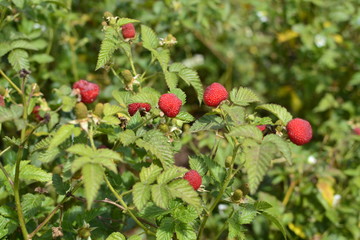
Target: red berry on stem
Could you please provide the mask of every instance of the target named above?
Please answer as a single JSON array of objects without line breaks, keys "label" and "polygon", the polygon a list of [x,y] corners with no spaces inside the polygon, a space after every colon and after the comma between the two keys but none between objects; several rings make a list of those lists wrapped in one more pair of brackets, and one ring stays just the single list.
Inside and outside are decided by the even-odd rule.
[{"label": "red berry on stem", "polygon": [[0,106],[4,107],[5,105],[4,99],[2,95],[0,95]]},{"label": "red berry on stem", "polygon": [[360,128],[358,127],[353,129],[354,134],[359,135],[360,135]]},{"label": "red berry on stem", "polygon": [[44,118],[40,116],[39,111],[40,113],[40,106],[35,106],[33,109],[32,113],[35,119],[39,122],[43,120]]},{"label": "red berry on stem", "polygon": [[258,125],[256,126],[259,130],[264,131],[266,129],[266,125]]},{"label": "red berry on stem", "polygon": [[79,89],[81,97],[81,101],[84,103],[90,103],[94,102],[99,94],[100,89],[98,85],[85,80],[79,80],[73,84],[73,89]]},{"label": "red berry on stem", "polygon": [[194,189],[195,190],[196,190],[200,187],[202,182],[202,178],[199,173],[195,170],[190,170],[185,174],[183,178],[187,180]]},{"label": "red berry on stem", "polygon": [[134,38],[136,33],[134,25],[131,23],[129,23],[122,26],[122,34],[124,39]]},{"label": "red berry on stem", "polygon": [[213,83],[205,89],[204,96],[204,101],[207,106],[213,107],[217,107],[220,103],[228,98],[228,93],[224,86],[219,83]]},{"label": "red berry on stem", "polygon": [[309,122],[303,119],[297,118],[295,118],[288,122],[288,123],[286,127],[289,139],[295,144],[298,145],[303,145],[309,142],[312,138],[312,128]]},{"label": "red berry on stem", "polygon": [[149,112],[151,109],[151,105],[147,103],[133,103],[128,105],[128,111],[130,115],[131,116],[135,115],[135,113],[139,110],[143,112],[144,111]]},{"label": "red berry on stem", "polygon": [[171,93],[166,93],[161,96],[158,103],[160,109],[163,111],[165,115],[172,118],[177,116],[180,111],[181,105],[182,107],[182,102],[175,94]]}]

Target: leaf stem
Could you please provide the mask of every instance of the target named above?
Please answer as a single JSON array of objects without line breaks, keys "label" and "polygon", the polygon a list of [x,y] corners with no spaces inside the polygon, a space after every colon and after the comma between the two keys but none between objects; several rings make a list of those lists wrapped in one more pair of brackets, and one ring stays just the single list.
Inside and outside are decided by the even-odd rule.
[{"label": "leaf stem", "polygon": [[10,78],[0,69],[0,73],[12,86],[20,95],[23,95],[23,93]]},{"label": "leaf stem", "polygon": [[[217,235],[215,239],[220,239],[221,235],[225,230],[228,225],[228,221],[226,221],[223,225],[223,226]],[[229,216],[229,217],[226,218],[229,219],[230,219],[233,215],[235,211],[234,207],[233,209],[232,207],[232,211]]]},{"label": "leaf stem", "polygon": [[104,178],[107,185],[111,191],[115,196],[120,203],[126,210],[134,221],[146,232],[146,234],[155,236],[156,234],[152,231],[149,229],[144,225],[139,220],[132,212],[127,205],[123,200],[121,196],[118,194],[109,181],[106,175],[104,173]]},{"label": "leaf stem", "polygon": [[[14,184],[9,174],[4,167],[0,161],[0,167],[4,174],[8,180],[10,184],[10,185],[13,189],[14,185]],[[11,149],[11,146],[8,147],[2,151],[0,153],[0,157],[6,152],[10,149]]]}]

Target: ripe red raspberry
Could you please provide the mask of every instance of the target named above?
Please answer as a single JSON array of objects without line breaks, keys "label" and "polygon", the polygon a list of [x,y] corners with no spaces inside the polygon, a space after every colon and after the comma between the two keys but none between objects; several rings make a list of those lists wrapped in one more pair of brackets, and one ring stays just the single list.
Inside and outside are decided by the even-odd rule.
[{"label": "ripe red raspberry", "polygon": [[354,134],[359,135],[360,135],[360,128],[358,127],[353,129]]},{"label": "ripe red raspberry", "polygon": [[228,93],[224,86],[219,83],[213,83],[205,89],[204,97],[204,101],[207,106],[213,107],[217,107],[220,103],[228,98]]},{"label": "ripe red raspberry", "polygon": [[202,178],[199,173],[195,170],[190,170],[185,174],[183,178],[187,180],[194,189],[195,190],[196,190],[200,187],[202,182]]},{"label": "ripe red raspberry", "polygon": [[43,120],[44,118],[40,116],[39,111],[40,113],[40,106],[35,106],[33,109],[32,113],[35,119],[39,122]]},{"label": "ripe red raspberry", "polygon": [[142,116],[145,115],[144,111],[149,112],[151,109],[151,105],[147,103],[133,103],[128,105],[128,111],[130,115],[131,116],[135,115],[135,114],[139,109]]},{"label": "ripe red raspberry", "polygon": [[256,126],[259,130],[264,131],[266,129],[266,125],[258,125]]},{"label": "ripe red raspberry", "polygon": [[100,89],[98,85],[85,80],[79,80],[73,84],[73,89],[79,89],[81,97],[81,101],[84,103],[90,103],[94,102],[99,94]]},{"label": "ripe red raspberry", "polygon": [[176,117],[179,112],[182,105],[182,102],[175,94],[171,93],[166,93],[161,96],[158,102],[159,108],[163,111],[166,116],[171,117]]},{"label": "ripe red raspberry", "polygon": [[299,145],[303,145],[309,142],[312,138],[312,128],[309,122],[305,120],[299,118],[295,118],[288,122],[287,126],[286,127],[289,138],[294,144]]},{"label": "ripe red raspberry", "polygon": [[134,25],[131,23],[129,23],[122,26],[122,35],[124,39],[133,38],[134,38],[136,33]]},{"label": "ripe red raspberry", "polygon": [[0,95],[0,106],[2,107],[6,106],[5,105],[4,99],[2,95]]}]

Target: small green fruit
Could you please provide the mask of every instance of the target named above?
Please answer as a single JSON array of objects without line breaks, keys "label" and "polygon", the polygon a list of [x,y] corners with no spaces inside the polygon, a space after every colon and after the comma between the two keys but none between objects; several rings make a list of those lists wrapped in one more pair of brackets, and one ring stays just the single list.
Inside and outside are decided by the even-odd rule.
[{"label": "small green fruit", "polygon": [[237,191],[236,189],[231,197],[231,199],[235,202],[236,202],[240,201],[243,197],[244,196],[242,191],[241,189],[237,189]]},{"label": "small green fruit", "polygon": [[88,110],[86,106],[83,102],[80,102],[76,104],[75,109],[75,113],[76,117],[78,120],[87,118],[87,114]]},{"label": "small green fruit", "polygon": [[104,105],[102,103],[98,103],[98,105],[97,103],[94,110],[94,114],[99,117],[102,117],[103,113]]}]

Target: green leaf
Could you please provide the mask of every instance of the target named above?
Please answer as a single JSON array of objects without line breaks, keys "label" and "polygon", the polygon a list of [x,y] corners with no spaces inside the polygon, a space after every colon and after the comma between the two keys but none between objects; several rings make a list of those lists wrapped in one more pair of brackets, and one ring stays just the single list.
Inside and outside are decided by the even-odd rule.
[{"label": "green leaf", "polygon": [[56,192],[61,195],[65,195],[68,190],[70,189],[70,185],[68,183],[64,183],[62,178],[61,176],[57,174],[53,174],[52,179],[52,183],[55,188]]},{"label": "green leaf", "polygon": [[198,213],[196,208],[190,205],[186,207],[187,206],[180,205],[180,206],[174,209],[172,213],[172,216],[176,219],[184,223],[185,223],[189,224],[193,222],[198,218]]},{"label": "green leaf", "polygon": [[197,156],[189,157],[189,161],[190,167],[191,169],[195,170],[202,176],[206,175],[206,174],[208,170],[207,166],[205,162],[202,157]]},{"label": "green leaf", "polygon": [[178,73],[181,79],[183,79],[186,83],[191,85],[195,90],[196,91],[199,103],[201,103],[203,98],[203,87],[197,72],[194,70],[189,68],[185,68],[179,71],[181,72]]},{"label": "green leaf", "polygon": [[29,60],[32,61],[34,61],[40,64],[42,64],[49,63],[54,61],[54,58],[51,56],[47,54],[35,54],[31,56]]},{"label": "green leaf", "polygon": [[176,117],[176,119],[178,119],[187,123],[194,121],[196,119],[189,113],[181,111]]},{"label": "green leaf", "polygon": [[89,164],[85,164],[82,168],[82,173],[85,191],[85,195],[87,202],[87,209],[90,209],[93,201],[95,198],[102,182],[103,180],[104,169],[99,165],[97,164],[87,163]]},{"label": "green leaf", "polygon": [[166,168],[172,165],[173,165],[174,161],[173,154],[173,149],[172,145],[168,142],[168,138],[161,133],[160,131],[156,130],[151,130],[146,133],[146,135],[142,138],[144,139],[139,139],[135,142],[138,146],[143,148],[157,157],[161,162],[163,167]]},{"label": "green leaf", "polygon": [[289,143],[283,139],[279,136],[275,134],[270,134],[264,137],[264,142],[270,142],[276,145],[277,149],[281,152],[282,156],[290,163],[291,163],[291,151]]},{"label": "green leaf", "polygon": [[127,18],[118,18],[116,22],[117,25],[120,26],[130,23],[135,23],[140,22],[139,20]]},{"label": "green leaf", "polygon": [[234,215],[233,218],[241,224],[249,224],[253,221],[257,214],[258,213],[254,205],[250,204],[242,204]]},{"label": "green leaf", "polygon": [[97,149],[94,153],[93,158],[97,158],[101,159],[104,158],[117,160],[121,161],[122,159],[122,158],[119,153],[114,151],[110,149]]},{"label": "green leaf", "polygon": [[0,107],[0,123],[2,123],[6,121],[12,121],[16,119],[18,119],[22,116],[23,112],[23,107],[18,105],[11,105],[10,108]]},{"label": "green leaf", "polygon": [[24,2],[26,1],[22,0],[12,0],[12,1],[15,5],[17,7],[21,9],[24,7]]},{"label": "green leaf", "polygon": [[293,118],[291,114],[283,107],[279,105],[275,104],[264,104],[257,107],[255,108],[258,109],[262,109],[270,112],[274,114],[278,119],[282,121],[285,126],[292,118]]},{"label": "green leaf", "polygon": [[28,194],[23,195],[22,197],[21,204],[22,208],[25,218],[29,218],[34,216],[39,210],[41,207],[42,203],[45,199],[45,195],[26,193]]},{"label": "green leaf", "polygon": [[231,125],[235,126],[242,125],[245,123],[245,110],[243,107],[237,106],[229,106],[225,104],[224,103],[221,107],[230,119],[230,121]]},{"label": "green leaf", "polygon": [[176,178],[180,177],[181,176],[187,172],[187,169],[185,168],[174,166],[170,168],[169,168],[162,173],[162,174],[158,176],[157,181],[160,184],[165,184]]},{"label": "green leaf", "polygon": [[177,74],[172,72],[166,71],[164,71],[164,75],[166,83],[169,89],[172,90],[177,87],[178,83],[178,78]]},{"label": "green leaf", "polygon": [[129,103],[148,103],[152,106],[156,106],[158,104],[159,96],[160,98],[160,93],[154,89],[149,87],[146,87],[141,90],[142,91],[131,97],[131,99]]},{"label": "green leaf", "polygon": [[29,57],[27,52],[21,49],[16,49],[11,51],[8,57],[8,59],[14,70],[18,72],[19,71],[22,69],[29,69],[30,67],[29,61]]},{"label": "green leaf", "polygon": [[200,211],[201,211],[202,207],[201,206],[201,202],[197,192],[192,187],[187,180],[181,179],[177,179],[168,184],[170,192],[173,196],[181,199],[187,203],[193,206]]},{"label": "green leaf", "polygon": [[144,25],[141,25],[141,38],[143,42],[143,47],[149,50],[156,49],[159,45],[159,41],[157,36],[154,31],[150,28]]},{"label": "green leaf", "polygon": [[213,179],[219,183],[223,183],[224,180],[226,176],[226,172],[225,168],[220,165],[208,156],[202,155],[201,155],[197,157],[201,159],[202,159],[207,166]]},{"label": "green leaf", "polygon": [[32,165],[29,165],[30,161],[22,161],[20,165],[20,179],[23,180],[33,180],[41,182],[47,182],[51,181],[52,177],[51,174],[43,170],[42,169]]},{"label": "green leaf", "polygon": [[138,137],[135,135],[134,131],[127,129],[123,132],[119,133],[119,138],[121,142],[124,146],[127,146],[133,143],[137,140]]},{"label": "green leaf", "polygon": [[251,138],[257,141],[257,142],[261,142],[263,137],[263,135],[261,131],[255,126],[251,125],[242,125],[235,128],[229,133],[226,135],[230,136],[239,137]]},{"label": "green leaf", "polygon": [[71,169],[72,173],[74,173],[78,171],[80,169],[86,164],[91,163],[93,163],[93,160],[89,157],[81,157],[77,158],[73,161],[71,165]]},{"label": "green leaf", "polygon": [[83,144],[75,144],[67,149],[66,151],[70,153],[75,154],[82,156],[92,157],[95,153],[95,152],[90,146]]},{"label": "green leaf", "polygon": [[138,235],[132,235],[132,236],[127,239],[130,240],[141,240],[144,238],[142,236]]},{"label": "green leaf", "polygon": [[254,207],[255,207],[257,211],[263,211],[265,210],[273,207],[270,203],[263,201],[257,201],[254,203]]},{"label": "green leaf", "polygon": [[158,166],[154,164],[150,165],[152,166],[146,168],[142,168],[142,169],[139,175],[140,179],[141,182],[145,184],[152,184],[157,178],[160,173],[161,173],[162,170],[163,169]]},{"label": "green leaf", "polygon": [[102,122],[107,124],[108,125],[113,125],[118,126],[121,122],[118,117],[112,116],[105,116],[104,118],[103,116]]},{"label": "green leaf", "polygon": [[156,233],[156,239],[161,240],[172,240],[173,238],[172,239],[175,229],[175,224],[172,218],[168,217],[167,217],[163,219],[162,219],[161,223]]},{"label": "green leaf", "polygon": [[108,103],[106,103],[105,105],[104,103],[104,108],[103,110],[104,116],[110,116],[123,111],[123,108],[119,106],[115,105],[112,105]]},{"label": "green leaf", "polygon": [[194,122],[194,123],[189,130],[189,131],[193,133],[195,132],[213,130],[217,130],[222,129],[225,125],[222,118],[220,116],[216,115],[205,115],[203,116]]},{"label": "green leaf", "polygon": [[148,203],[151,198],[151,190],[150,185],[141,183],[140,181],[133,186],[133,199],[134,203],[138,210],[140,210]]},{"label": "green leaf", "polygon": [[32,42],[22,39],[18,39],[20,40],[15,40],[11,42],[11,48],[12,50],[16,49],[31,50],[39,50],[39,49],[36,45],[32,44]]},{"label": "green leaf", "polygon": [[127,109],[127,105],[129,102],[129,98],[130,100],[131,94],[127,91],[122,91],[114,90],[112,93],[112,95],[114,98],[119,104],[122,108]]},{"label": "green leaf", "polygon": [[251,194],[254,194],[260,183],[261,182],[270,166],[271,161],[276,153],[276,146],[272,143],[268,142],[264,142],[261,144],[256,143],[255,141],[250,139],[246,139],[243,143],[243,149],[246,161],[245,164],[245,168],[248,174],[249,186]]},{"label": "green leaf", "polygon": [[279,220],[279,219],[267,212],[262,212],[262,215],[266,217],[266,218],[277,226],[277,227],[282,233],[285,240],[287,239],[287,236],[286,231],[284,227],[280,221]]},{"label": "green leaf", "polygon": [[168,64],[170,61],[170,50],[168,49],[162,49],[158,51],[152,51],[154,55],[157,59],[159,61],[160,65],[164,72],[168,71],[167,70]]},{"label": "green leaf", "polygon": [[234,88],[230,93],[230,99],[234,104],[242,106],[246,106],[253,102],[259,102],[260,100],[256,94],[251,90],[247,88],[243,87],[238,88],[240,89]]},{"label": "green leaf", "polygon": [[137,111],[130,119],[127,124],[127,129],[135,129],[142,125],[143,123],[143,118],[141,116],[139,111]]},{"label": "green leaf", "polygon": [[176,235],[178,240],[192,240],[196,239],[196,234],[194,230],[191,225],[179,222],[178,222],[175,227],[175,229]]},{"label": "green leaf", "polygon": [[117,33],[115,29],[113,28],[108,26],[105,30],[105,37],[101,44],[100,50],[95,70],[97,70],[107,64],[107,63],[111,58],[114,52],[118,47],[118,42],[119,42],[116,37]]},{"label": "green leaf", "polygon": [[62,125],[56,132],[50,142],[49,149],[52,148],[59,146],[62,143],[68,138],[72,135],[78,136],[80,133],[81,129],[78,128],[73,125],[69,124],[64,124],[66,125]]},{"label": "green leaf", "polygon": [[105,239],[107,240],[126,240],[126,237],[122,234],[118,232],[114,232]]},{"label": "green leaf", "polygon": [[183,63],[175,62],[176,63],[172,63],[169,68],[169,71],[172,72],[177,72],[175,73],[179,72],[184,69],[187,68]]},{"label": "green leaf", "polygon": [[154,203],[158,206],[162,208],[167,209],[169,205],[169,201],[171,200],[171,195],[170,193],[167,185],[160,184],[156,184],[151,186],[152,199]]},{"label": "green leaf", "polygon": [[154,219],[160,216],[161,216],[165,215],[169,213],[169,210],[165,210],[157,206],[153,203],[152,202],[148,202],[146,206],[142,209],[141,213],[143,217],[148,218]]}]

